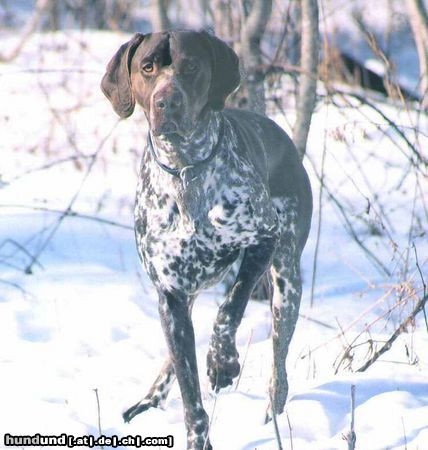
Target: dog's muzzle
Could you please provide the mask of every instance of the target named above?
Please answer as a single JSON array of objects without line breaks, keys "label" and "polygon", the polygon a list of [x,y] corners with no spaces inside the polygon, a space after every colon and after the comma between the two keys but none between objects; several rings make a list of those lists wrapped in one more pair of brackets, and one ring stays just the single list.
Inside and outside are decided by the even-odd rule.
[{"label": "dog's muzzle", "polygon": [[179,88],[175,87],[171,84],[167,84],[153,93],[151,101],[151,119],[150,123],[152,132],[154,136],[174,133],[185,135],[189,130],[188,120],[186,120],[186,112],[185,97]]}]

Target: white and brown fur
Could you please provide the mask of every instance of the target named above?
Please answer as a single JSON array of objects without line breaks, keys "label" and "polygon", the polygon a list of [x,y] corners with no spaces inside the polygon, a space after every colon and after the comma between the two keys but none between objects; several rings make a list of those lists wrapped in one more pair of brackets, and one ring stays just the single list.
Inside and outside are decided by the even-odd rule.
[{"label": "white and brown fur", "polygon": [[219,309],[207,356],[208,377],[214,390],[230,385],[240,369],[235,340],[237,330],[254,287],[265,273],[270,274],[272,289],[273,350],[274,358],[270,389],[270,414],[283,412],[288,390],[285,360],[298,316],[301,295],[300,258],[309,232],[312,208],[311,191],[308,178],[291,141],[282,129],[269,119],[248,111],[224,108],[224,100],[239,84],[238,58],[226,44],[205,32],[175,31],[146,35],[138,34],[120,48],[108,65],[101,87],[121,118],[132,114],[136,101],[142,106],[150,125],[150,137],[142,158],[135,208],[135,233],[139,255],[159,295],[159,313],[170,354],[148,394],[123,414],[126,422],[150,407],[158,407],[166,398],[176,377],[182,394],[187,435],[187,448],[193,450],[212,449],[208,435],[208,417],[203,407],[199,384],[191,311],[194,300],[200,291],[220,281],[241,254],[242,260],[235,282]]}]

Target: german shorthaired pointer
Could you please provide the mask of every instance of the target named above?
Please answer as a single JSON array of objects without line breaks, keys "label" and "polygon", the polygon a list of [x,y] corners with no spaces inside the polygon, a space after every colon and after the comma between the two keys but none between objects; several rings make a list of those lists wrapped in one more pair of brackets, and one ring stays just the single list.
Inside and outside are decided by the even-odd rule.
[{"label": "german shorthaired pointer", "polygon": [[123,414],[127,422],[144,410],[162,405],[176,376],[181,391],[187,434],[187,448],[194,450],[211,449],[208,436],[209,420],[203,407],[199,383],[191,311],[195,297],[202,290],[220,281],[238,258],[242,258],[236,280],[218,312],[207,357],[208,376],[215,391],[231,384],[240,371],[235,336],[253,289],[265,272],[271,281],[273,328],[273,371],[270,386],[270,413],[282,413],[288,392],[285,360],[296,323],[301,295],[300,258],[310,227],[312,204],[310,183],[293,144],[283,130],[267,118],[248,111],[223,108],[226,97],[237,88],[240,80],[237,56],[224,42],[205,32],[171,31],[144,35],[137,34],[120,48],[109,63],[101,86],[120,118],[132,115],[136,102],[143,108],[150,127],[147,146],[143,154],[135,207],[135,232],[139,254],[159,296],[159,312],[170,355],[147,396]]}]

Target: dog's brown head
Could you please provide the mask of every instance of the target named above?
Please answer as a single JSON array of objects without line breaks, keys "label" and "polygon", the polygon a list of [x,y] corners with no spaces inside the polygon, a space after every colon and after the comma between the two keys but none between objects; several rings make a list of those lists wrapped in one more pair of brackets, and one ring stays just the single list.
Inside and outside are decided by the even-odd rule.
[{"label": "dog's brown head", "polygon": [[136,101],[143,107],[151,129],[155,135],[174,133],[184,136],[192,131],[201,113],[207,109],[221,110],[228,95],[237,88],[240,80],[238,56],[222,41],[206,32],[184,31],[169,31],[144,35],[138,33],[128,42],[123,44],[108,64],[106,73],[102,80],[101,87],[104,93],[111,102],[115,111],[120,117],[125,118],[133,113]]}]

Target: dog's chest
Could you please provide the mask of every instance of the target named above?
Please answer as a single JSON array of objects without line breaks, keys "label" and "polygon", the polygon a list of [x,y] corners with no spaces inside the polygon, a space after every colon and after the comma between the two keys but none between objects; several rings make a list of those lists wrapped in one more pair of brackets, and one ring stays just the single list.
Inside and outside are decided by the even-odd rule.
[{"label": "dog's chest", "polygon": [[238,255],[240,249],[258,243],[264,236],[272,234],[272,230],[277,226],[277,217],[262,180],[257,180],[253,167],[230,152],[224,152],[184,188],[182,181],[165,172],[147,154],[143,161],[139,186],[137,192],[135,215],[137,244],[139,253],[152,279],[166,285],[187,289],[191,291],[206,287],[219,279]]}]

